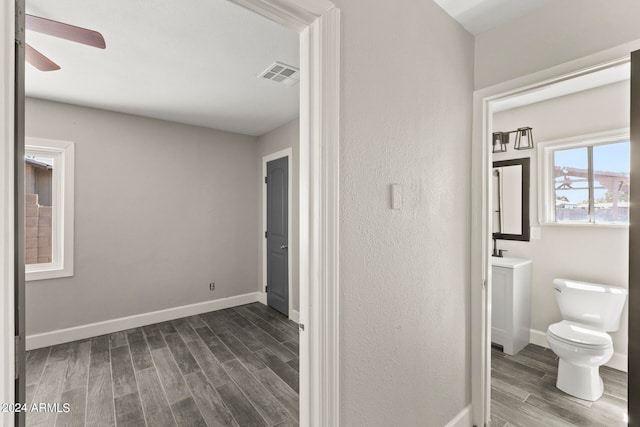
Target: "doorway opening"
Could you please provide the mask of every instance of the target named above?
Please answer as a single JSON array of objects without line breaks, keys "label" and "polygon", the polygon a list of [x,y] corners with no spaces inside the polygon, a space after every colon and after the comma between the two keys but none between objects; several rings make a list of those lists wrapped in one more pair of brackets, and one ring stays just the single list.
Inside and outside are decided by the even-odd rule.
[{"label": "doorway opening", "polygon": [[[472,347],[484,355],[472,361],[474,422],[484,424],[492,420],[499,423],[522,410],[549,420],[590,420],[589,415],[600,421],[625,422],[627,415],[627,393],[626,374],[628,309],[623,310],[619,333],[612,333],[614,352],[608,367],[601,368],[605,384],[604,400],[609,404],[609,411],[600,411],[601,404],[577,398],[556,389],[558,361],[546,338],[547,326],[563,319],[555,299],[553,278],[564,278],[628,288],[628,224],[625,218],[602,224],[614,210],[617,214],[627,209],[629,173],[629,131],[628,127],[629,57],[597,62],[576,71],[568,70],[558,77],[544,80],[532,75],[528,84],[512,82],[476,93],[474,156],[477,160],[475,177],[481,181],[474,192],[476,215],[482,226],[474,227],[474,247],[481,253],[472,262],[472,271],[485,279],[472,284]],[[566,216],[579,213],[570,202],[548,203],[545,199],[553,190],[556,181],[571,179],[567,165],[553,165],[554,155],[545,163],[544,149],[568,150],[571,141],[580,141],[583,146],[595,145],[600,152],[617,144],[626,146],[626,163],[616,174],[623,185],[616,187],[616,196],[603,183],[613,171],[603,171],[601,167],[572,168],[596,178],[584,187],[586,203],[575,203],[575,208],[593,212],[591,223],[569,224]],[[505,186],[506,173],[504,161],[521,162],[531,162],[530,206],[524,207],[522,197],[527,197],[512,178]],[[514,150],[512,137],[506,150],[493,148],[494,132],[506,132],[533,127],[534,149]],[[592,255],[602,260],[597,251],[609,252],[611,247],[598,242],[600,238],[612,239],[624,253],[615,261],[620,274],[612,276],[608,268],[588,259]],[[520,210],[512,215],[517,224],[505,222],[507,206],[517,206],[521,209],[530,209],[531,225],[522,225],[523,216]],[[590,101],[612,96],[614,107],[601,114],[595,112],[604,105],[611,106],[611,101],[596,106],[588,113]],[[569,248],[580,239],[571,239],[571,233],[582,234],[582,248],[592,248],[589,257]],[[504,201],[509,188],[517,188],[518,201]],[[552,221],[545,220],[544,213],[550,211],[554,214],[560,215]],[[574,177],[570,185],[578,194],[577,181],[585,178]],[[550,402],[550,396],[557,391],[561,394],[558,401]],[[519,281],[524,295],[519,295],[513,280]],[[597,195],[588,195],[588,186],[596,187]],[[602,155],[603,159],[616,160],[618,155]],[[522,167],[518,172],[519,183],[524,182]],[[523,227],[527,227],[531,234],[525,238]],[[543,249],[545,242],[553,240],[550,247]],[[586,260],[588,265],[581,270],[579,265]],[[596,114],[595,120],[588,119],[589,114]],[[609,113],[613,119],[605,121]]]},{"label": "doorway opening", "polygon": [[[338,176],[339,66],[339,12],[329,1],[317,2],[311,5],[301,1],[277,1],[248,0],[237,2],[259,14],[300,32],[302,77],[301,88],[301,165],[301,213],[301,274],[304,278],[301,294],[300,320],[307,326],[301,336],[301,382],[300,423],[307,425],[336,421],[338,405],[338,360],[337,355],[338,329],[337,276],[338,212]],[[24,387],[13,396],[8,401],[15,399],[24,402]],[[6,301],[6,308],[15,313],[12,301]],[[3,37],[14,37],[9,25]],[[19,135],[16,139],[16,147],[23,146],[24,142]],[[17,281],[17,291],[24,289],[24,284]],[[314,309],[313,307],[332,307],[328,310]],[[7,61],[6,66],[11,67],[15,61]],[[23,178],[18,173],[16,179],[19,183]],[[17,231],[23,226],[18,219]],[[18,2],[19,13],[24,5]],[[19,90],[16,97],[22,98]]]}]

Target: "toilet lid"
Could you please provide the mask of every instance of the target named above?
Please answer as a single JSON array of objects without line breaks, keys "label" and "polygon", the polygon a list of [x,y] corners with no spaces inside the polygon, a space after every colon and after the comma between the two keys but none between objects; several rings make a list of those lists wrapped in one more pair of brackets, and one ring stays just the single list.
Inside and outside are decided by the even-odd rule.
[{"label": "toilet lid", "polygon": [[612,345],[611,337],[605,332],[591,327],[574,322],[566,320],[550,325],[548,329],[548,333],[557,339],[576,346],[594,348],[606,348]]}]

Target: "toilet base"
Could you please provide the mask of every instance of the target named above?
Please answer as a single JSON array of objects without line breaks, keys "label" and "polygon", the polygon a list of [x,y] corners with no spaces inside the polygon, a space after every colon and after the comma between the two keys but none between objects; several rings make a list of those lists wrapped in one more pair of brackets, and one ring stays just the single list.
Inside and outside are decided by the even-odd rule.
[{"label": "toilet base", "polygon": [[563,360],[559,359],[558,373],[556,387],[567,394],[589,401],[597,401],[602,395],[604,390],[602,378],[599,375],[599,366],[591,367],[583,367],[574,365]]}]

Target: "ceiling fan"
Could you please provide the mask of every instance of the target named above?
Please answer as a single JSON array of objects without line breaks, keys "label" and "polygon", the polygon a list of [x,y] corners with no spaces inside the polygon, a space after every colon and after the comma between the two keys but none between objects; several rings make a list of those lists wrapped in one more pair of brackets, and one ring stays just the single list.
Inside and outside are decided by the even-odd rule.
[{"label": "ceiling fan", "polygon": [[[64,39],[87,45],[102,49],[105,49],[106,45],[103,37],[99,32],[28,14],[26,14],[25,19],[26,29]],[[50,71],[59,70],[60,66],[35,49],[27,43],[25,45],[25,57],[26,61],[41,71]]]}]

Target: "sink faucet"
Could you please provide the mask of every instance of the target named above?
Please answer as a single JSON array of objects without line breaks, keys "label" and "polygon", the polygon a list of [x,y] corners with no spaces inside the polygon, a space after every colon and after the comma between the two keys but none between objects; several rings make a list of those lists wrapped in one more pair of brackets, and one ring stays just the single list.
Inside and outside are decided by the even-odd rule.
[{"label": "sink faucet", "polygon": [[509,251],[501,249],[499,251],[497,248],[497,240],[494,236],[493,238],[493,251],[492,256],[497,257],[504,257],[504,253]]}]

